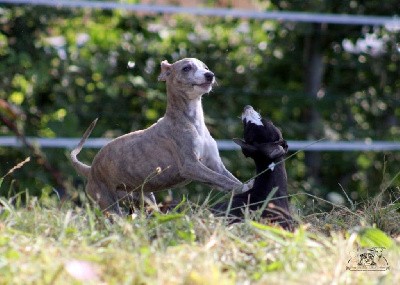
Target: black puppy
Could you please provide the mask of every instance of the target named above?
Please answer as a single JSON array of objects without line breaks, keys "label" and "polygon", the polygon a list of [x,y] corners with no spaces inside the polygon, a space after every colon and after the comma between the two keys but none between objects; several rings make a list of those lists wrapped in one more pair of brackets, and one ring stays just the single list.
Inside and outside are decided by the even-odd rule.
[{"label": "black puppy", "polygon": [[[258,175],[255,179],[253,188],[247,192],[233,196],[230,208],[229,216],[239,218],[244,216],[243,210],[247,207],[251,210],[260,210],[273,189],[277,190],[262,213],[260,217],[267,218],[272,222],[279,223],[284,229],[292,229],[292,221],[289,208],[287,195],[287,176],[283,159],[288,150],[288,146],[279,129],[273,125],[271,121],[264,119],[250,106],[246,106],[241,117],[244,125],[244,140],[240,139],[234,139],[234,142],[241,146],[244,155],[253,159],[256,165],[256,170]],[[212,211],[217,214],[225,214],[229,206],[229,201],[215,205]],[[233,218],[233,222],[238,221],[238,218]]]}]

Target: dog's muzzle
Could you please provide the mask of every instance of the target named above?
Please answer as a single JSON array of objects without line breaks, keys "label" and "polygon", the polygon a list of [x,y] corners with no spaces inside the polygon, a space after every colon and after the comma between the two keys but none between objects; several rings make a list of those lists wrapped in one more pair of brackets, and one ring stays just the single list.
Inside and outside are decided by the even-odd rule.
[{"label": "dog's muzzle", "polygon": [[193,84],[193,86],[198,86],[204,89],[208,89],[210,90],[215,82],[215,77],[214,73],[213,73],[209,71],[209,72],[204,73],[204,77],[205,81],[204,83],[197,84]]},{"label": "dog's muzzle", "polygon": [[212,84],[215,76],[214,73],[210,72],[208,72],[204,74],[204,76],[207,82],[211,84],[211,82]]},{"label": "dog's muzzle", "polygon": [[244,109],[241,118],[243,122],[250,122],[260,126],[264,125],[263,124],[261,120],[261,115],[253,109],[253,107],[249,105],[248,105],[244,107]]}]

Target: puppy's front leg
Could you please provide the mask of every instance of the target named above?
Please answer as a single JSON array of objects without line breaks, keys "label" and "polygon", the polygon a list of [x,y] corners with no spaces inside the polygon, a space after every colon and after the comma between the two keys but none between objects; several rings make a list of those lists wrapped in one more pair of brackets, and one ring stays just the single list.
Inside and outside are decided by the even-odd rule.
[{"label": "puppy's front leg", "polygon": [[[209,167],[209,168],[217,172],[238,183],[242,184],[242,182],[235,177],[229,170],[227,170],[221,159],[215,160],[215,157],[212,157],[214,158],[210,161],[208,162],[210,163],[205,165]],[[254,183],[254,179],[251,180],[243,185],[243,192],[246,192],[252,188]]]},{"label": "puppy's front leg", "polygon": [[209,168],[203,164],[199,161],[186,161],[180,170],[180,174],[186,179],[195,180],[212,185],[221,190],[227,192],[234,191],[235,194],[239,194],[248,191],[247,187],[242,183],[231,179],[226,176],[215,171]]}]

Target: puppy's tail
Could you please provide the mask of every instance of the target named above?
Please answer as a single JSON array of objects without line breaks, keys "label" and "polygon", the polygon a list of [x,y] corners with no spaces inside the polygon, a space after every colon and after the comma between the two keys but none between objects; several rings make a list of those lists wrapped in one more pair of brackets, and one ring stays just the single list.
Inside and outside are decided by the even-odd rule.
[{"label": "puppy's tail", "polygon": [[96,118],[87,129],[78,145],[72,150],[70,155],[72,162],[73,166],[77,172],[81,175],[85,177],[88,177],[90,170],[91,167],[81,162],[77,159],[77,156],[80,152],[86,140],[89,136],[94,128],[97,122],[98,118]]}]

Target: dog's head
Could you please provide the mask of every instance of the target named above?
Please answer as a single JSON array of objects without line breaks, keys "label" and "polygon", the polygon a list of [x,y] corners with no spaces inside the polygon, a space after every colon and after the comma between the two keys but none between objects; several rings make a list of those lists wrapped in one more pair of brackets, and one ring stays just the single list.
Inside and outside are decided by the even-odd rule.
[{"label": "dog's head", "polygon": [[206,93],[210,92],[215,81],[215,77],[213,72],[211,72],[205,64],[199,60],[194,58],[186,58],[171,64],[165,60],[161,62],[161,72],[158,78],[159,81],[166,81],[168,87],[172,88],[176,91],[186,94],[190,99],[194,99]]},{"label": "dog's head", "polygon": [[234,142],[241,146],[243,154],[247,157],[258,158],[266,158],[269,160],[274,160],[279,158],[286,154],[288,150],[288,146],[281,133],[279,129],[270,121],[262,118],[259,113],[254,110],[252,106],[246,106],[241,116],[244,126],[244,139],[234,139]]}]

